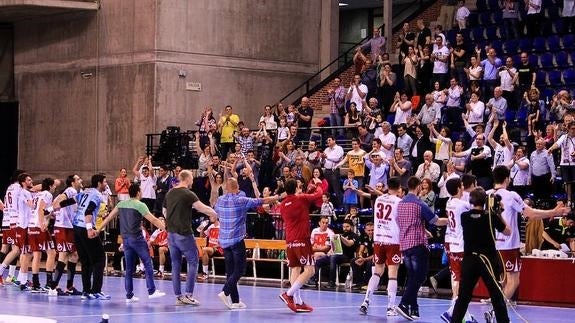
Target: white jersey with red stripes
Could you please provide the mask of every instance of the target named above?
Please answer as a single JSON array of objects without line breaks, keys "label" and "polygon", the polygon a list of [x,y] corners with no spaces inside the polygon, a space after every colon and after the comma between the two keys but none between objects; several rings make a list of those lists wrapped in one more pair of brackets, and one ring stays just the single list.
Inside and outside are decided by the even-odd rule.
[{"label": "white jersey with red stripes", "polygon": [[448,200],[446,207],[446,211],[448,218],[448,224],[446,229],[445,240],[446,243],[449,243],[449,252],[464,252],[463,230],[461,222],[461,213],[468,211],[472,208],[469,203],[459,198],[453,198],[453,197]]},{"label": "white jersey with red stripes", "polygon": [[21,185],[17,183],[13,183],[7,188],[4,200],[4,204],[5,206],[3,211],[4,213],[2,224],[3,227],[8,227],[17,223],[18,216],[17,209],[17,202],[19,193],[22,189]]},{"label": "white jersey with red stripes", "polygon": [[398,197],[390,194],[385,194],[378,197],[374,204],[374,242],[381,242],[385,244],[399,244],[399,227],[397,221],[397,216],[398,204],[402,199]]},{"label": "white jersey with red stripes", "polygon": [[42,191],[35,194],[33,199],[34,203],[34,209],[31,215],[28,225],[29,228],[39,227],[39,220],[38,215],[44,216],[43,211],[44,210],[40,210],[40,201],[44,200],[44,209],[52,205],[53,197],[52,193],[48,191]]}]

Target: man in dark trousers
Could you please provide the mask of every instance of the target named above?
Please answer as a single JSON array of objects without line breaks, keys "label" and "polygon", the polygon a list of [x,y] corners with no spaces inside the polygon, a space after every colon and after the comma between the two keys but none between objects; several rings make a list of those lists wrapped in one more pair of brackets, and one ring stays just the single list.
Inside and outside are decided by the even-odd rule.
[{"label": "man in dark trousers", "polygon": [[[472,297],[473,290],[480,276],[489,291],[497,322],[502,323],[510,322],[508,315],[503,293],[499,280],[502,270],[500,259],[495,248],[495,238],[494,229],[508,236],[511,234],[511,230],[499,213],[497,205],[484,211],[487,198],[484,188],[478,187],[471,191],[469,201],[472,206],[470,211],[462,213],[461,218],[463,230],[464,246],[464,255],[462,263],[459,293],[452,315],[451,322],[462,322]],[[486,318],[491,321],[492,317],[491,312],[486,312]]]}]

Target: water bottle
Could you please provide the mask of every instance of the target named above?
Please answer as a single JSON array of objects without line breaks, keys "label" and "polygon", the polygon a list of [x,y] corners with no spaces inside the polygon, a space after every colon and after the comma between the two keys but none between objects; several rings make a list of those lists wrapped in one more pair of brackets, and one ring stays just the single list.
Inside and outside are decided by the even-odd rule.
[{"label": "water bottle", "polygon": [[100,323],[109,323],[109,315],[107,314],[103,314],[102,317],[102,321],[101,319]]},{"label": "water bottle", "polygon": [[256,243],[256,245],[254,249],[253,254],[254,259],[259,259],[260,257],[260,249],[259,244]]},{"label": "water bottle", "polygon": [[352,277],[351,272],[348,272],[345,282],[345,289],[351,289],[352,285]]}]

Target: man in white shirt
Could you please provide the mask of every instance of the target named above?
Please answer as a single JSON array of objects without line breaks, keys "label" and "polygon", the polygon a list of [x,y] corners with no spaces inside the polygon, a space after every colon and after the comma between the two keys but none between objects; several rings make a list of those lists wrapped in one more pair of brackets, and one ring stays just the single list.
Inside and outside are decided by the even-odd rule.
[{"label": "man in white shirt", "polygon": [[503,122],[502,133],[499,142],[495,141],[493,137],[498,125],[498,121],[494,120],[494,125],[490,132],[488,136],[488,140],[494,151],[493,164],[493,168],[499,165],[504,165],[508,163],[513,157],[514,148],[511,142],[509,141],[506,129],[506,121]]},{"label": "man in white shirt", "polygon": [[155,188],[157,179],[155,175],[154,175],[151,157],[146,158],[141,158],[134,166],[132,171],[136,177],[137,181],[139,181],[142,194],[141,202],[143,202],[147,206],[149,210],[153,210],[154,208],[156,196]]},{"label": "man in white shirt", "polygon": [[535,37],[540,35],[542,27],[542,22],[545,20],[541,12],[542,6],[542,0],[527,0],[526,3],[527,14],[526,17],[527,37]]},{"label": "man in white shirt", "polygon": [[423,159],[424,157],[424,162],[419,166],[415,175],[417,177],[421,180],[421,179],[425,178],[429,178],[433,183],[437,183],[441,172],[440,167],[437,163],[433,162],[433,153],[429,150],[424,152]]},{"label": "man in white shirt", "polygon": [[366,84],[361,83],[361,75],[355,74],[352,82],[351,83],[347,93],[346,98],[349,101],[355,103],[358,113],[361,113],[363,108],[363,101],[366,97],[368,93],[368,88]]},{"label": "man in white shirt", "polygon": [[515,156],[505,165],[511,170],[511,175],[513,191],[517,192],[521,197],[525,197],[528,192],[528,190],[530,183],[530,163],[529,159],[525,156],[525,147],[519,146],[515,152]]},{"label": "man in white shirt", "polygon": [[[333,252],[331,249],[332,242],[335,234],[328,226],[329,222],[329,216],[321,216],[321,217],[318,223],[320,225],[311,231],[311,238],[312,249],[314,253],[314,259],[317,260],[328,255]],[[316,268],[314,276],[310,280],[306,286],[317,287],[318,282],[318,278],[319,268]]]},{"label": "man in white shirt", "polygon": [[388,121],[384,121],[381,126],[382,130],[382,134],[378,137],[381,141],[382,146],[382,150],[385,154],[385,158],[389,161],[392,157],[393,158],[396,139],[395,133],[391,132],[391,125]]},{"label": "man in white shirt", "polygon": [[559,148],[561,149],[560,164],[561,174],[566,185],[566,190],[568,201],[572,204],[572,195],[573,193],[572,188],[575,181],[575,122],[572,122],[567,126],[568,132],[557,139],[557,140],[548,150],[548,154],[551,155],[553,151]]},{"label": "man in white shirt", "polygon": [[443,38],[439,36],[436,36],[435,41],[436,46],[434,48],[431,57],[432,62],[433,60],[433,82],[439,82],[441,89],[447,88],[448,84],[448,64],[450,56],[450,52],[448,48],[443,43]]},{"label": "man in white shirt", "polygon": [[344,156],[344,152],[341,146],[337,145],[335,138],[332,136],[327,137],[327,146],[322,154],[323,164],[324,162],[324,175],[329,185],[329,190],[335,195],[334,206],[338,208],[341,204],[342,195],[341,188],[342,187],[339,180],[340,176],[339,170],[337,166]]}]

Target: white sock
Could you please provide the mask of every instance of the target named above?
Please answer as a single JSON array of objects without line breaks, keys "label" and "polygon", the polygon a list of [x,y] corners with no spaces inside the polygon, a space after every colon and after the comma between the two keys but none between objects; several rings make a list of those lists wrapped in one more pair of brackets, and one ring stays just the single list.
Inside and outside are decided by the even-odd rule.
[{"label": "white sock", "polygon": [[6,265],[2,264],[0,264],[0,276],[2,276],[6,268],[7,268]]},{"label": "white sock", "polygon": [[449,309],[446,311],[450,314],[448,315],[452,315],[454,308],[457,298],[458,297],[453,297],[455,298],[451,298],[453,299],[451,300]]},{"label": "white sock", "polygon": [[398,283],[397,284],[397,279],[389,279],[387,287],[388,297],[388,308],[394,308],[395,306],[396,298]]},{"label": "white sock", "polygon": [[470,313],[468,312],[470,311],[466,311],[464,318],[464,319],[466,322],[470,322],[473,321]]},{"label": "white sock", "polygon": [[297,280],[291,285],[292,286],[288,289],[287,294],[289,296],[294,296],[296,292],[300,290],[303,284]]},{"label": "white sock", "polygon": [[9,268],[9,274],[7,275],[11,276],[15,276],[16,266],[14,265],[10,265]]},{"label": "white sock", "polygon": [[373,274],[370,279],[368,283],[368,285],[366,293],[365,298],[364,300],[369,301],[369,299],[371,295],[378,287],[380,279],[380,276]]},{"label": "white sock", "polygon": [[159,271],[163,273],[165,268],[164,265],[160,265],[159,267]]},{"label": "white sock", "polygon": [[16,279],[22,283],[26,283],[28,279],[28,277],[27,273],[25,273],[19,272],[18,277],[18,279]]},{"label": "white sock", "polygon": [[294,293],[293,297],[294,295],[294,301],[295,303],[300,305],[303,304],[303,301],[301,297],[301,289],[299,289]]},{"label": "white sock", "polygon": [[210,266],[206,265],[202,265],[203,273],[208,274],[208,267]]}]

